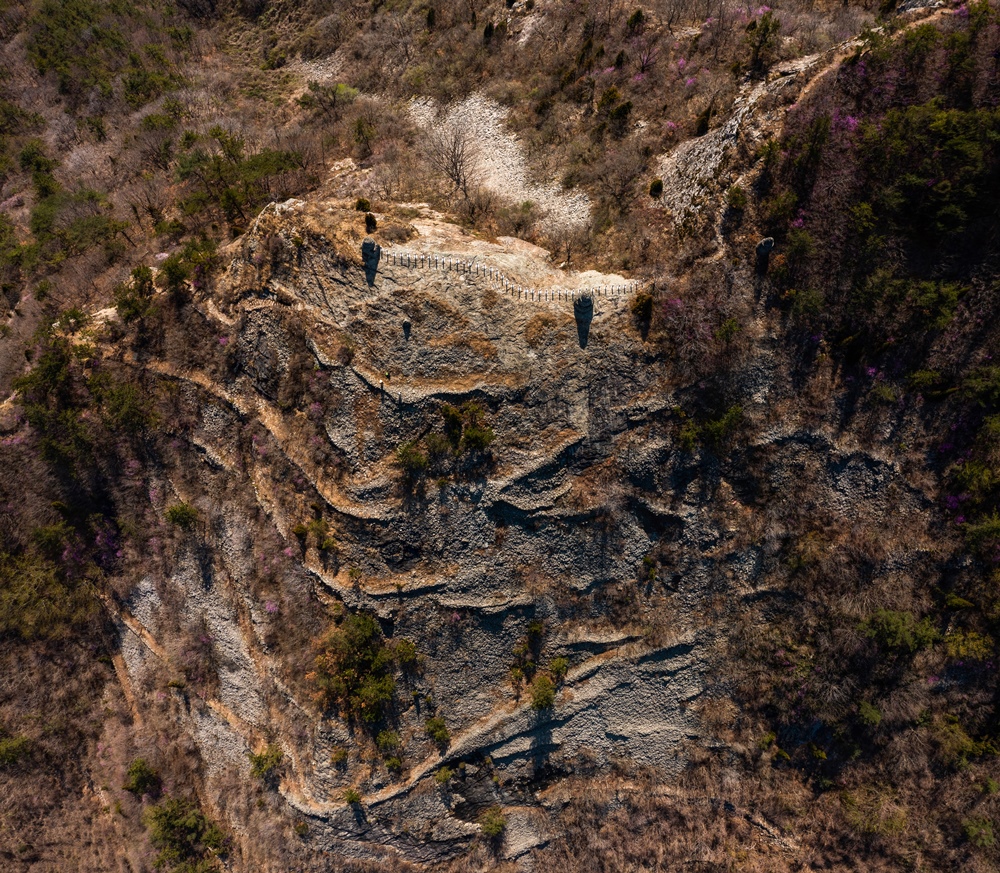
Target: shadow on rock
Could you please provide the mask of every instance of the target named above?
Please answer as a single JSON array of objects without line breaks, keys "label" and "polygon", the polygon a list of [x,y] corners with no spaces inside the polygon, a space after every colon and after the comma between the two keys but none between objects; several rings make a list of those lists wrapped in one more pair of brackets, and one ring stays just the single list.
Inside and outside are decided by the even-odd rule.
[{"label": "shadow on rock", "polygon": [[583,296],[574,300],[574,316],[577,324],[578,336],[580,347],[585,349],[587,346],[590,328],[594,313],[594,302],[592,297],[588,296]]},{"label": "shadow on rock", "polygon": [[361,247],[361,252],[364,266],[364,270],[367,283],[370,287],[374,285],[380,258],[380,246],[374,240],[369,237],[364,240]]},{"label": "shadow on rock", "polygon": [[530,753],[533,775],[533,779],[542,779],[549,768],[549,756],[559,747],[552,737],[553,719],[553,713],[551,709],[546,709],[537,712],[535,726],[531,732]]}]

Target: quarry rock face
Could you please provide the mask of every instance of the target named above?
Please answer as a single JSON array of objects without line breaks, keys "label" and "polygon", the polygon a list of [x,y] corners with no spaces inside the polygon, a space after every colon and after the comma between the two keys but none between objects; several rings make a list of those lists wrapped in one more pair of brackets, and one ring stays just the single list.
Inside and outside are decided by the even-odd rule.
[{"label": "quarry rock face", "polygon": [[[170,701],[202,754],[209,791],[235,777],[249,779],[249,753],[277,743],[285,761],[277,789],[286,814],[301,822],[313,849],[361,859],[394,854],[419,863],[447,858],[480,838],[482,813],[498,806],[507,818],[501,854],[522,858],[557,832],[557,815],[540,802],[539,789],[569,775],[599,778],[621,764],[650,770],[667,782],[679,775],[693,749],[717,742],[698,713],[715,695],[711,673],[723,625],[707,605],[713,596],[751,597],[769,544],[753,536],[751,499],[738,462],[705,481],[666,423],[676,400],[637,332],[625,297],[563,294],[568,289],[614,286],[621,278],[559,273],[525,242],[483,243],[427,215],[414,222],[405,249],[484,269],[429,269],[392,263],[393,242],[362,235],[359,218],[337,206],[294,202],[271,208],[229,252],[231,262],[213,295],[199,304],[213,332],[226,337],[227,373],[214,380],[197,368],[169,373],[191,409],[193,455],[187,480],[161,482],[164,504],[175,496],[205,508],[205,528],[181,551],[168,580],[138,584],[120,625],[129,682],[142,688],[158,670],[186,656],[175,639],[178,626],[198,624],[214,653],[203,697],[173,689]],[[374,614],[386,639],[409,639],[419,654],[419,668],[399,677],[389,725],[401,743],[401,762],[390,771],[379,757],[371,729],[315,705],[307,678],[318,630],[345,611]],[[794,476],[806,451],[830,497],[868,489],[871,507],[897,473],[889,464],[840,450],[828,437],[791,432],[746,450],[766,457],[775,481]],[[496,436],[486,452],[465,457],[448,476],[405,478],[398,449],[441,431],[442,409],[471,403]],[[543,294],[531,300],[497,292],[488,269],[500,269]],[[535,670],[556,676],[552,705],[535,705],[530,677]],[[281,624],[296,597],[317,617],[312,630]],[[322,519],[336,545],[324,548],[301,533],[307,519]],[[300,409],[287,393],[291,373],[321,399]],[[443,718],[450,740],[438,745],[427,736],[427,719]]]}]

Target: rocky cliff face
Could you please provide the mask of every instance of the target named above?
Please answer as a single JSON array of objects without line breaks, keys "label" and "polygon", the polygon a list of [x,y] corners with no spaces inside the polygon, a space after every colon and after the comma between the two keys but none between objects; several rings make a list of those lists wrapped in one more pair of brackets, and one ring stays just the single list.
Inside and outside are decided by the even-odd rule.
[{"label": "rocky cliff face", "polygon": [[[481,839],[481,815],[497,806],[507,822],[499,852],[518,860],[559,833],[558,805],[543,789],[570,775],[596,779],[639,767],[668,782],[679,775],[693,750],[716,747],[718,722],[702,719],[726,694],[710,679],[742,598],[755,599],[773,550],[764,531],[760,469],[769,489],[792,492],[806,481],[813,498],[846,519],[862,491],[867,512],[888,513],[915,508],[896,466],[823,433],[778,423],[725,465],[706,468],[678,436],[676,395],[669,367],[644,341],[626,296],[596,296],[592,323],[578,322],[568,290],[624,285],[623,278],[555,270],[542,250],[517,240],[477,241],[423,208],[384,216],[364,255],[363,217],[334,202],[272,206],[227,253],[230,263],[214,292],[197,302],[201,329],[185,332],[190,346],[141,360],[173,404],[175,439],[148,497],[158,513],[180,500],[199,509],[198,526],[165,535],[163,572],[142,579],[119,607],[124,682],[136,716],[174,721],[203,761],[204,792],[236,832],[246,859],[280,864],[252,835],[258,826],[302,864],[331,852],[340,857],[443,861]],[[395,697],[377,725],[320,708],[312,698],[313,642],[344,613],[372,614],[387,640],[412,640],[419,663],[397,674]],[[249,755],[271,744],[284,754],[275,795],[248,812],[233,804],[233,786],[251,784]],[[780,390],[766,347],[745,365],[743,415],[763,425]],[[492,444],[454,457],[441,410],[449,409],[495,434]],[[479,265],[472,270],[406,266],[403,251]],[[496,270],[537,292],[534,300],[503,293],[489,277]],[[535,701],[532,674],[555,679],[553,705]],[[427,733],[427,719],[442,718],[450,739],[435,743]],[[401,445],[426,459],[408,467]]]}]

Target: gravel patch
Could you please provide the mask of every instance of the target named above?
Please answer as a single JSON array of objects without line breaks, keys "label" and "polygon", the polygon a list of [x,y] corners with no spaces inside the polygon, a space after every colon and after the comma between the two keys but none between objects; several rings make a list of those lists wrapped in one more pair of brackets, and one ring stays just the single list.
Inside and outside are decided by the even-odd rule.
[{"label": "gravel patch", "polygon": [[675,223],[680,224],[689,214],[698,212],[708,196],[725,154],[736,141],[741,125],[766,89],[765,84],[758,84],[750,90],[745,89],[736,102],[736,111],[726,124],[700,137],[683,142],[670,152],[661,156],[658,162],[658,173],[663,182],[663,194],[658,204],[669,211]]},{"label": "gravel patch", "polygon": [[566,192],[556,182],[538,183],[531,181],[528,167],[521,144],[504,126],[508,110],[482,95],[473,95],[441,112],[436,102],[429,98],[411,101],[409,109],[414,122],[424,130],[441,124],[470,131],[476,146],[475,167],[479,182],[486,188],[516,203],[531,201],[546,213],[549,225],[568,230],[585,225],[590,219],[590,200],[584,192]]}]

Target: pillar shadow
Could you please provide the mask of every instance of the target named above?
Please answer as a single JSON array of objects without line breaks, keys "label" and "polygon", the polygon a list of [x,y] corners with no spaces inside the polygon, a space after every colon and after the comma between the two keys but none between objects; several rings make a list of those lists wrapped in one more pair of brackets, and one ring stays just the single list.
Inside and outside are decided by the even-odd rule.
[{"label": "pillar shadow", "polygon": [[374,285],[380,258],[380,247],[374,240],[369,237],[364,240],[361,247],[361,251],[363,262],[365,275],[367,283],[370,287]]},{"label": "pillar shadow", "polygon": [[763,276],[767,274],[769,263],[769,258],[775,244],[774,238],[769,237],[761,240],[756,247],[756,270],[758,275]]},{"label": "pillar shadow", "polygon": [[579,343],[581,348],[586,349],[589,337],[590,325],[593,319],[594,309],[594,299],[590,296],[582,296],[574,300],[574,315],[577,326]]}]

